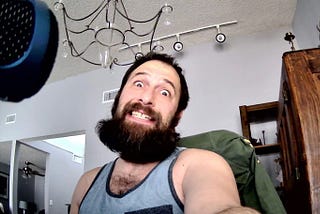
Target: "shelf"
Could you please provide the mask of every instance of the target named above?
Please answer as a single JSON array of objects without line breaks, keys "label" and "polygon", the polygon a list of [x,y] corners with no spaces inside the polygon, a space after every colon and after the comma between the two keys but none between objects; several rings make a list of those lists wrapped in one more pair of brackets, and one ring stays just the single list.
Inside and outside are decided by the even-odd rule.
[{"label": "shelf", "polygon": [[280,145],[276,143],[275,144],[271,144],[263,145],[254,146],[256,154],[259,155],[265,154],[278,153],[280,152]]},{"label": "shelf", "polygon": [[248,118],[246,119],[250,122],[263,122],[272,121],[276,119],[277,119],[278,113],[278,103],[276,100],[275,102],[271,102],[267,103],[259,104],[248,106],[246,106],[247,116]]},{"label": "shelf", "polygon": [[[272,121],[277,121],[278,115],[278,105],[279,105],[278,101],[273,101],[275,102],[270,102],[258,104],[250,105],[245,105],[239,106],[241,121],[243,136],[250,140],[253,143],[255,139],[252,138],[250,124],[261,124]],[[255,148],[256,154],[260,155],[263,154],[276,153],[280,152],[280,148],[279,144],[268,144],[266,145],[262,145],[254,146]]]}]

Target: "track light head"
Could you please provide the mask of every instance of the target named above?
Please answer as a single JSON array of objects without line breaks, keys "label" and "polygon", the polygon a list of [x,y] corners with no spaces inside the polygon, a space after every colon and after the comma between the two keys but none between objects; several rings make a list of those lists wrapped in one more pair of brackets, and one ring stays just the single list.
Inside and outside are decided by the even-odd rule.
[{"label": "track light head", "polygon": [[152,49],[152,51],[160,53],[158,52],[160,52],[164,51],[164,46],[162,45],[160,40],[157,40],[157,42],[156,40]]},{"label": "track light head", "polygon": [[139,51],[139,53],[138,51],[135,55],[135,60],[137,60],[144,56],[144,54],[143,53]]},{"label": "track light head", "polygon": [[137,60],[145,55],[143,53],[142,51],[142,47],[140,42],[138,45],[138,52],[135,53],[135,60]]},{"label": "track light head", "polygon": [[215,40],[219,43],[224,43],[226,39],[226,35],[222,33],[221,34],[220,25],[216,25],[218,26],[216,27],[218,32],[215,37]]},{"label": "track light head", "polygon": [[180,36],[178,33],[176,36],[177,41],[173,44],[173,49],[178,52],[182,51],[183,49],[183,44],[180,40]]},{"label": "track light head", "polygon": [[225,34],[221,33],[218,33],[215,38],[218,43],[224,43],[226,39],[226,38]]},{"label": "track light head", "polygon": [[178,52],[182,51],[183,49],[183,43],[179,41],[175,42],[173,45],[173,49]]}]

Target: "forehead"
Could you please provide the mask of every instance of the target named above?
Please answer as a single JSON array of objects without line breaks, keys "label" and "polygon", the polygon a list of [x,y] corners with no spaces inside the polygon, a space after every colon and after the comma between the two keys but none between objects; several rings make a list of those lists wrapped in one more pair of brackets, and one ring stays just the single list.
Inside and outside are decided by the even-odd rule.
[{"label": "forehead", "polygon": [[177,89],[180,89],[180,78],[177,72],[174,68],[174,67],[166,63],[159,60],[151,60],[144,63],[139,66],[130,74],[129,79],[139,75],[144,75],[149,76],[154,78],[158,78],[166,81],[170,81]]}]

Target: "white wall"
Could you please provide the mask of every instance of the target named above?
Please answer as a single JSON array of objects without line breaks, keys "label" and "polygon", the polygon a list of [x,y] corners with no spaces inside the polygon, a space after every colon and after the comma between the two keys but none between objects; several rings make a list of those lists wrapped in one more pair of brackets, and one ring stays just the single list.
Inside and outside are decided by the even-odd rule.
[{"label": "white wall", "polygon": [[318,0],[298,0],[297,2],[297,6],[296,11],[294,17],[293,27],[294,33],[296,37],[296,40],[299,41],[299,46],[301,49],[314,48],[318,47],[320,44],[320,40],[319,42],[320,37],[319,33],[316,28],[316,25],[318,25],[320,21],[320,1]]}]

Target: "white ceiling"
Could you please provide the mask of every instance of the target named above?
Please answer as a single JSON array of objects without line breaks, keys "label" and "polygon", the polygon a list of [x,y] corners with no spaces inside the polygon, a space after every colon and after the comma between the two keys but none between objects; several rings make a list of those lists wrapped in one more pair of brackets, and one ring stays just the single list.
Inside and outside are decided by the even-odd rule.
[{"label": "white ceiling", "polygon": [[[230,37],[239,35],[255,33],[273,29],[284,26],[291,26],[297,2],[297,0],[240,0],[175,0],[122,0],[130,17],[139,20],[152,17],[161,7],[164,3],[168,3],[173,6],[174,10],[169,17],[172,24],[168,26],[163,25],[164,19],[159,21],[160,24],[155,37],[160,37],[206,26],[230,21],[237,20],[238,24],[221,27],[221,31]],[[61,19],[62,13],[53,9],[55,1],[49,0],[44,0],[54,13],[58,19],[60,31],[60,40],[59,49],[54,67],[49,78],[48,83],[66,78],[67,77],[100,68],[99,66],[94,66],[87,63],[78,58],[69,57],[65,58],[62,57],[62,40],[65,39],[64,31]],[[85,15],[95,7],[100,4],[101,0],[63,0],[69,14],[74,17],[81,17]],[[187,34],[180,37],[185,49],[189,48],[200,43],[212,42],[217,31],[216,29],[209,29],[204,31]],[[172,45],[175,41],[174,37],[161,42],[165,47],[166,52],[170,53],[172,50]],[[132,56],[125,52],[124,55],[119,57],[120,61],[131,61]],[[82,46],[89,39],[81,39]],[[142,46],[143,52],[147,52],[147,48]],[[142,42],[134,40],[133,43]]]}]

